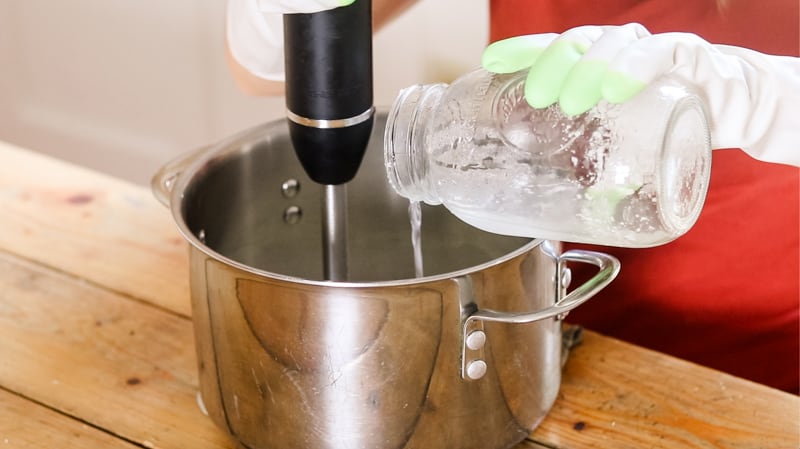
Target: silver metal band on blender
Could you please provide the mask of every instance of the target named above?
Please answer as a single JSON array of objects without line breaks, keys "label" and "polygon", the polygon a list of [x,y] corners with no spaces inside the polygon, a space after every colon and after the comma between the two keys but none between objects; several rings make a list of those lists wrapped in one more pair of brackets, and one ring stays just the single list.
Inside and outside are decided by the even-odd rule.
[{"label": "silver metal band on blender", "polygon": [[374,106],[355,116],[341,119],[314,119],[301,116],[287,109],[286,113],[288,119],[297,124],[309,127],[324,129],[328,129],[343,128],[356,125],[364,122],[370,119],[375,114],[375,108]]}]

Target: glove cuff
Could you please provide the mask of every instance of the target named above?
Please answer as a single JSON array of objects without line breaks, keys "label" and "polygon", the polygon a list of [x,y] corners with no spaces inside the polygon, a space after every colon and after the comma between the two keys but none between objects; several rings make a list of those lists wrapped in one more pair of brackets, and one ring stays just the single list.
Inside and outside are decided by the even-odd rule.
[{"label": "glove cuff", "polygon": [[282,14],[264,13],[260,10],[255,0],[228,0],[226,26],[226,40],[231,55],[238,64],[256,77],[272,81],[284,81],[283,28],[283,21]]}]

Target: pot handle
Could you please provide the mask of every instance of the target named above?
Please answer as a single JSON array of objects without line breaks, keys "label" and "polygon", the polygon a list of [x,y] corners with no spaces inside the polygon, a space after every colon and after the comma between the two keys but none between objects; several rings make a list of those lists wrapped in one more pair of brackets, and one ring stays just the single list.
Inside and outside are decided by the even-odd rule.
[{"label": "pot handle", "polygon": [[175,182],[182,172],[186,170],[193,162],[204,156],[209,148],[206,146],[177,157],[167,163],[155,174],[151,180],[151,188],[155,198],[165,206],[170,207],[170,196]]},{"label": "pot handle", "polygon": [[598,252],[583,250],[570,250],[558,256],[558,267],[559,273],[557,287],[559,293],[568,283],[569,271],[564,269],[563,265],[567,262],[575,262],[588,263],[596,266],[600,269],[594,276],[578,287],[561,298],[553,305],[547,308],[533,312],[508,313],[487,309],[481,309],[477,310],[465,319],[463,328],[462,363],[462,378],[469,380],[476,380],[482,378],[486,371],[486,363],[482,358],[486,336],[483,330],[483,322],[497,322],[513,324],[529,323],[551,318],[563,319],[569,311],[582,304],[604,288],[615,279],[619,272],[621,265],[618,259],[610,255]]}]

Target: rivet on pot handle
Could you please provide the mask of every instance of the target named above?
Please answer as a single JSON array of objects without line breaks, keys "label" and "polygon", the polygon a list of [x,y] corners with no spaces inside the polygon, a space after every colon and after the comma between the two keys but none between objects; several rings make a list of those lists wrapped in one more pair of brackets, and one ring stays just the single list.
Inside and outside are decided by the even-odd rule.
[{"label": "rivet on pot handle", "polygon": [[153,177],[151,181],[151,188],[156,199],[164,205],[170,208],[170,196],[175,182],[180,174],[194,162],[206,154],[209,147],[202,147],[183,155],[179,156],[165,164]]},{"label": "rivet on pot handle", "polygon": [[563,317],[571,310],[585,302],[605,287],[616,278],[620,269],[620,262],[615,257],[602,253],[583,250],[570,250],[558,256],[558,266],[560,270],[564,262],[577,262],[588,263],[596,266],[600,269],[594,276],[556,302],[553,306],[533,312],[509,313],[486,309],[477,310],[464,320],[462,340],[462,378],[469,380],[476,380],[482,377],[485,371],[485,363],[481,366],[482,370],[476,369],[476,362],[484,362],[468,355],[475,352],[469,345],[469,341],[474,338],[475,331],[483,328],[482,322],[498,322],[512,324],[521,324],[534,322],[555,317]]}]

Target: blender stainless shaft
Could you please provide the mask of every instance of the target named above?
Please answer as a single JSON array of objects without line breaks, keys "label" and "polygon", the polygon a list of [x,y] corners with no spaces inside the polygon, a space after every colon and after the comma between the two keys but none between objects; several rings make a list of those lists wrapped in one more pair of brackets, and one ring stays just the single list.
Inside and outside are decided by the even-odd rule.
[{"label": "blender stainless shaft", "polygon": [[324,258],[323,270],[327,280],[346,280],[347,274],[346,183],[355,176],[365,152],[372,129],[374,112],[372,85],[372,36],[370,0],[357,0],[351,5],[311,14],[288,14],[284,16],[284,28],[287,114],[291,139],[296,153],[304,169],[312,180],[324,185],[322,237]]},{"label": "blender stainless shaft", "polygon": [[323,262],[323,273],[326,280],[343,281],[348,279],[347,228],[347,200],[346,183],[337,185],[325,185],[322,201]]}]

